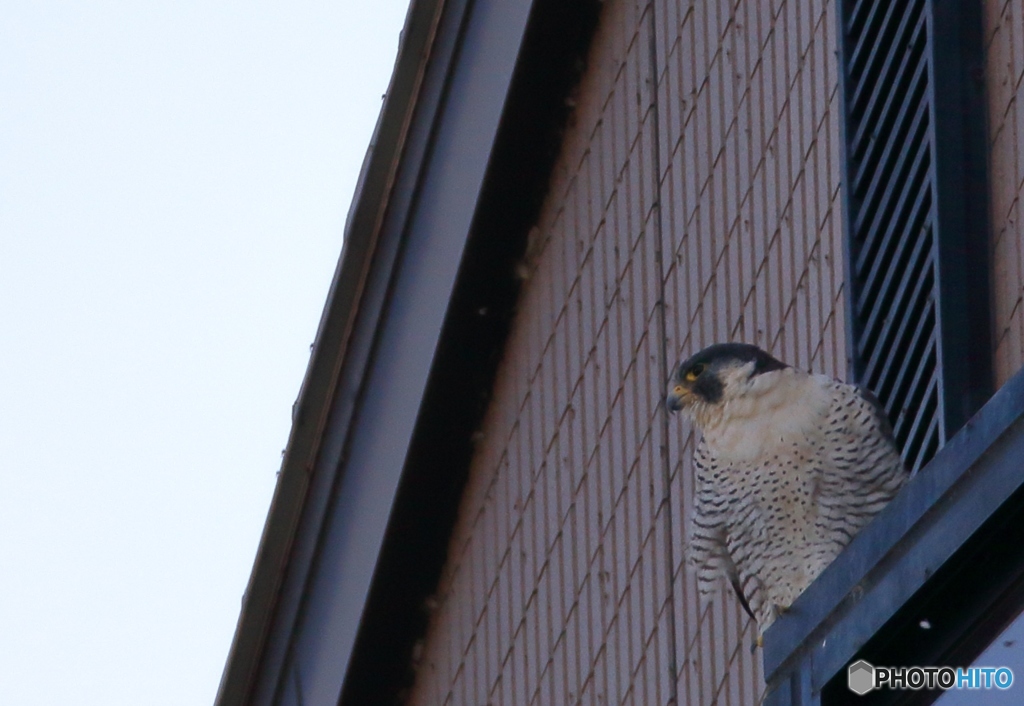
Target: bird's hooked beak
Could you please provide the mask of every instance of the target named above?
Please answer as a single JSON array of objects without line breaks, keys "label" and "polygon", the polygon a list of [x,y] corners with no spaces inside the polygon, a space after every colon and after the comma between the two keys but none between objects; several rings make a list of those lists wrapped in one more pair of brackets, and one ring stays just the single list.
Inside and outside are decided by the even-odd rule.
[{"label": "bird's hooked beak", "polygon": [[666,406],[672,412],[677,412],[683,408],[692,394],[688,388],[678,381],[673,381],[668,391],[666,398]]}]

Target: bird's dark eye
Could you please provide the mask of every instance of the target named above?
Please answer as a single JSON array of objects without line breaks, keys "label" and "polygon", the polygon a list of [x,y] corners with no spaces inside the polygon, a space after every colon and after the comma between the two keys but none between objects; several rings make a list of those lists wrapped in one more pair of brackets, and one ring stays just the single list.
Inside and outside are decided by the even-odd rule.
[{"label": "bird's dark eye", "polygon": [[705,368],[704,364],[699,363],[692,366],[687,372],[685,376],[688,381],[693,381],[697,379],[704,370]]}]

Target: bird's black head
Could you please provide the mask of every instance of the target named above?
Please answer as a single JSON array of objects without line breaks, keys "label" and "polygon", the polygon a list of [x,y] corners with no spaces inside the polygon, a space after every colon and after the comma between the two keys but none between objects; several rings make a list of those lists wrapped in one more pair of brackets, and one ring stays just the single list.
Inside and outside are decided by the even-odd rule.
[{"label": "bird's black head", "polygon": [[747,378],[789,367],[755,345],[740,343],[721,343],[708,346],[679,365],[671,380],[666,402],[670,411],[678,411],[694,401],[712,404],[721,401],[728,381],[725,373],[752,365]]}]

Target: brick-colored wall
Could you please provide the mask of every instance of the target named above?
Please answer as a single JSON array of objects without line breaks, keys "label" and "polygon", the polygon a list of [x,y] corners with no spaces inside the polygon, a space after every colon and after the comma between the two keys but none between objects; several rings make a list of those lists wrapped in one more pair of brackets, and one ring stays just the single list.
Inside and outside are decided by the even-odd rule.
[{"label": "brick-colored wall", "polygon": [[[419,653],[411,704],[666,704],[677,688],[679,704],[755,704],[763,691],[759,653],[750,654],[755,631],[734,597],[726,593],[705,611],[697,605],[695,583],[683,560],[692,484],[690,428],[661,408],[666,368],[712,341],[753,341],[799,367],[841,376],[845,373],[839,202],[834,14],[831,2],[642,3],[606,0],[571,120],[523,273],[528,274],[478,443],[427,637]],[[660,90],[652,96],[652,70]]]},{"label": "brick-colored wall", "polygon": [[991,205],[991,218],[993,238],[993,267],[995,367],[997,385],[1001,385],[1024,365],[1024,219],[1024,92],[1024,10],[1018,0],[984,0],[984,16],[989,122]]}]

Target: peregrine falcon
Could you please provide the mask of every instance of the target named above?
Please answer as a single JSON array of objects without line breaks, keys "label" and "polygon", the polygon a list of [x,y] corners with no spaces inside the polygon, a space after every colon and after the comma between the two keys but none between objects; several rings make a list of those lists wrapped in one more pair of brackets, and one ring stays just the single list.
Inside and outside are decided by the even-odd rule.
[{"label": "peregrine falcon", "polygon": [[854,537],[895,495],[908,477],[882,407],[872,392],[822,376],[800,372],[750,344],[726,343],[709,346],[681,364],[671,380],[666,403],[671,411],[683,411],[702,435],[694,453],[696,479],[689,552],[701,596],[707,600],[722,576],[730,581],[746,611],[757,621],[759,638]]}]

